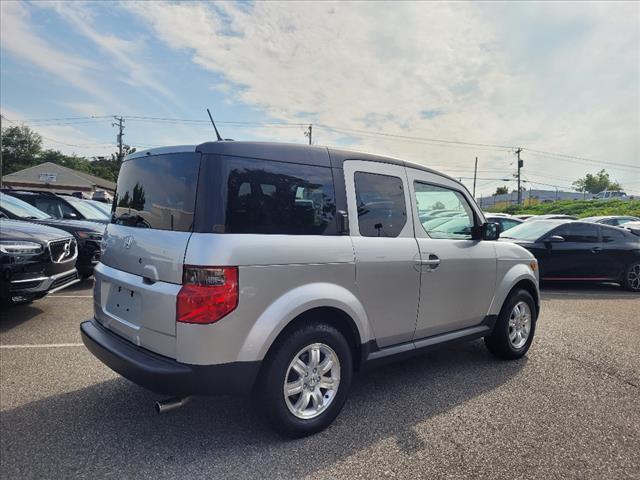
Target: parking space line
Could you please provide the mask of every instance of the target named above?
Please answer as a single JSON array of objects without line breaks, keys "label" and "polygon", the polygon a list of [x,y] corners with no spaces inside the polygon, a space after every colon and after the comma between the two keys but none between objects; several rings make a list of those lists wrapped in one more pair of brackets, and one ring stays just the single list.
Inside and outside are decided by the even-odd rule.
[{"label": "parking space line", "polygon": [[55,348],[74,347],[78,347],[84,345],[81,343],[62,343],[58,344],[30,344],[8,345],[0,345],[0,349],[18,349],[39,348]]}]

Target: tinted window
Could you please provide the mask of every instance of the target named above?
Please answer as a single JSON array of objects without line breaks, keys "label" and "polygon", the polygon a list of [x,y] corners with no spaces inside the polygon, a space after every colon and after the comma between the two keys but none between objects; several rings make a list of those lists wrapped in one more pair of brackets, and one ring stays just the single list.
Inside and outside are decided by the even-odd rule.
[{"label": "tinted window", "polygon": [[622,230],[611,228],[601,228],[602,237],[602,241],[608,243],[610,242],[623,241],[625,240],[625,235]]},{"label": "tinted window", "polygon": [[199,230],[220,233],[311,235],[336,235],[335,212],[335,198],[331,168],[265,160],[227,156],[223,157],[211,156],[206,158],[202,183],[204,194]]},{"label": "tinted window", "polygon": [[359,229],[361,235],[368,237],[397,237],[406,223],[407,211],[402,181],[399,177],[360,172],[356,172],[354,177]]},{"label": "tinted window", "polygon": [[508,230],[520,224],[522,222],[518,222],[510,219],[501,219],[501,223],[503,230]]},{"label": "tinted window", "polygon": [[181,153],[177,154],[155,155],[136,158],[123,162],[119,175],[114,203],[115,207],[114,222],[137,227],[181,231],[190,231],[192,227],[200,155],[195,153]]},{"label": "tinted window", "polygon": [[570,223],[561,226],[553,232],[553,235],[559,235],[563,237],[566,242],[572,242],[585,243],[598,242],[598,235],[597,226],[594,224],[589,224]]},{"label": "tinted window", "polygon": [[52,198],[41,197],[37,197],[33,199],[35,207],[39,209],[53,217],[58,218],[62,218],[64,213],[73,213],[67,206],[66,212],[61,208],[61,202],[57,201]]},{"label": "tinted window", "polygon": [[[414,185],[419,218],[424,229],[431,238],[446,239],[471,239],[474,222],[473,211],[462,193],[451,189],[419,182],[415,182]],[[448,217],[441,217],[445,211]]]}]

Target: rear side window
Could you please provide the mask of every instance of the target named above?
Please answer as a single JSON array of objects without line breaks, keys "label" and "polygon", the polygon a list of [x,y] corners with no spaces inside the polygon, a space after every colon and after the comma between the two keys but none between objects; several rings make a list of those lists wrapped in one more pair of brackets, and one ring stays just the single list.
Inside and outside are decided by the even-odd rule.
[{"label": "rear side window", "polygon": [[598,242],[598,235],[597,226],[594,224],[585,224],[569,223],[559,227],[551,234],[562,236],[566,242],[589,243]]},{"label": "rear side window", "polygon": [[359,228],[360,234],[367,237],[397,237],[406,223],[407,211],[402,181],[399,177],[360,172],[355,172],[354,177]]},{"label": "rear side window", "polygon": [[137,227],[186,232],[192,230],[195,204],[195,199],[200,160],[200,155],[196,153],[175,153],[177,154],[154,155],[136,158],[123,162],[119,175],[114,202],[114,223]]},{"label": "rear side window", "polygon": [[336,235],[335,211],[336,207],[332,173],[331,168],[267,160],[226,156],[206,157],[203,178],[201,182],[202,194],[198,202],[198,231],[221,233],[306,235]]}]

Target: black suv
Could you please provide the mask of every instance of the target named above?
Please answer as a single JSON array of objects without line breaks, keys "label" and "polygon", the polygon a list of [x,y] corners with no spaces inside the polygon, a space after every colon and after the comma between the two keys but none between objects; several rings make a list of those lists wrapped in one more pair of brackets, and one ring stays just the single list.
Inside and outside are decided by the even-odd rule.
[{"label": "black suv", "polygon": [[0,192],[0,213],[10,219],[26,221],[45,225],[63,230],[72,234],[75,238],[78,248],[78,257],[76,266],[79,274],[83,279],[92,275],[95,266],[100,261],[102,234],[104,230],[104,224],[86,221],[53,218],[32,205],[12,196]]},{"label": "black suv", "polygon": [[75,220],[84,220],[106,224],[109,220],[108,216],[101,211],[80,199],[72,196],[63,196],[54,194],[50,192],[17,190],[3,190],[4,193],[20,199],[35,207],[53,218]]},{"label": "black suv", "polygon": [[66,232],[43,225],[0,218],[0,302],[11,304],[26,303],[67,287],[79,281],[75,265],[77,254],[76,240]]}]

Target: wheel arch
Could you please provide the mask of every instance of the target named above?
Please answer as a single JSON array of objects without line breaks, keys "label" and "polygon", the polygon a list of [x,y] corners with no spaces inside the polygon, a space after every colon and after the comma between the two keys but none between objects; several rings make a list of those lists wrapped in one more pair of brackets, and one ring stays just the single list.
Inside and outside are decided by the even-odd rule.
[{"label": "wheel arch", "polygon": [[288,292],[273,302],[260,316],[251,329],[242,346],[239,356],[239,360],[263,360],[276,343],[292,329],[305,322],[320,321],[331,325],[343,334],[352,347],[354,354],[354,364],[359,364],[362,345],[373,338],[364,307],[352,292],[338,285],[326,283],[316,283],[298,287]]},{"label": "wheel arch", "polygon": [[504,304],[515,289],[523,289],[531,294],[534,300],[536,309],[536,315],[538,315],[540,310],[540,298],[537,278],[529,265],[518,263],[513,265],[502,275],[497,287],[495,296],[489,311],[490,314],[499,315]]}]

